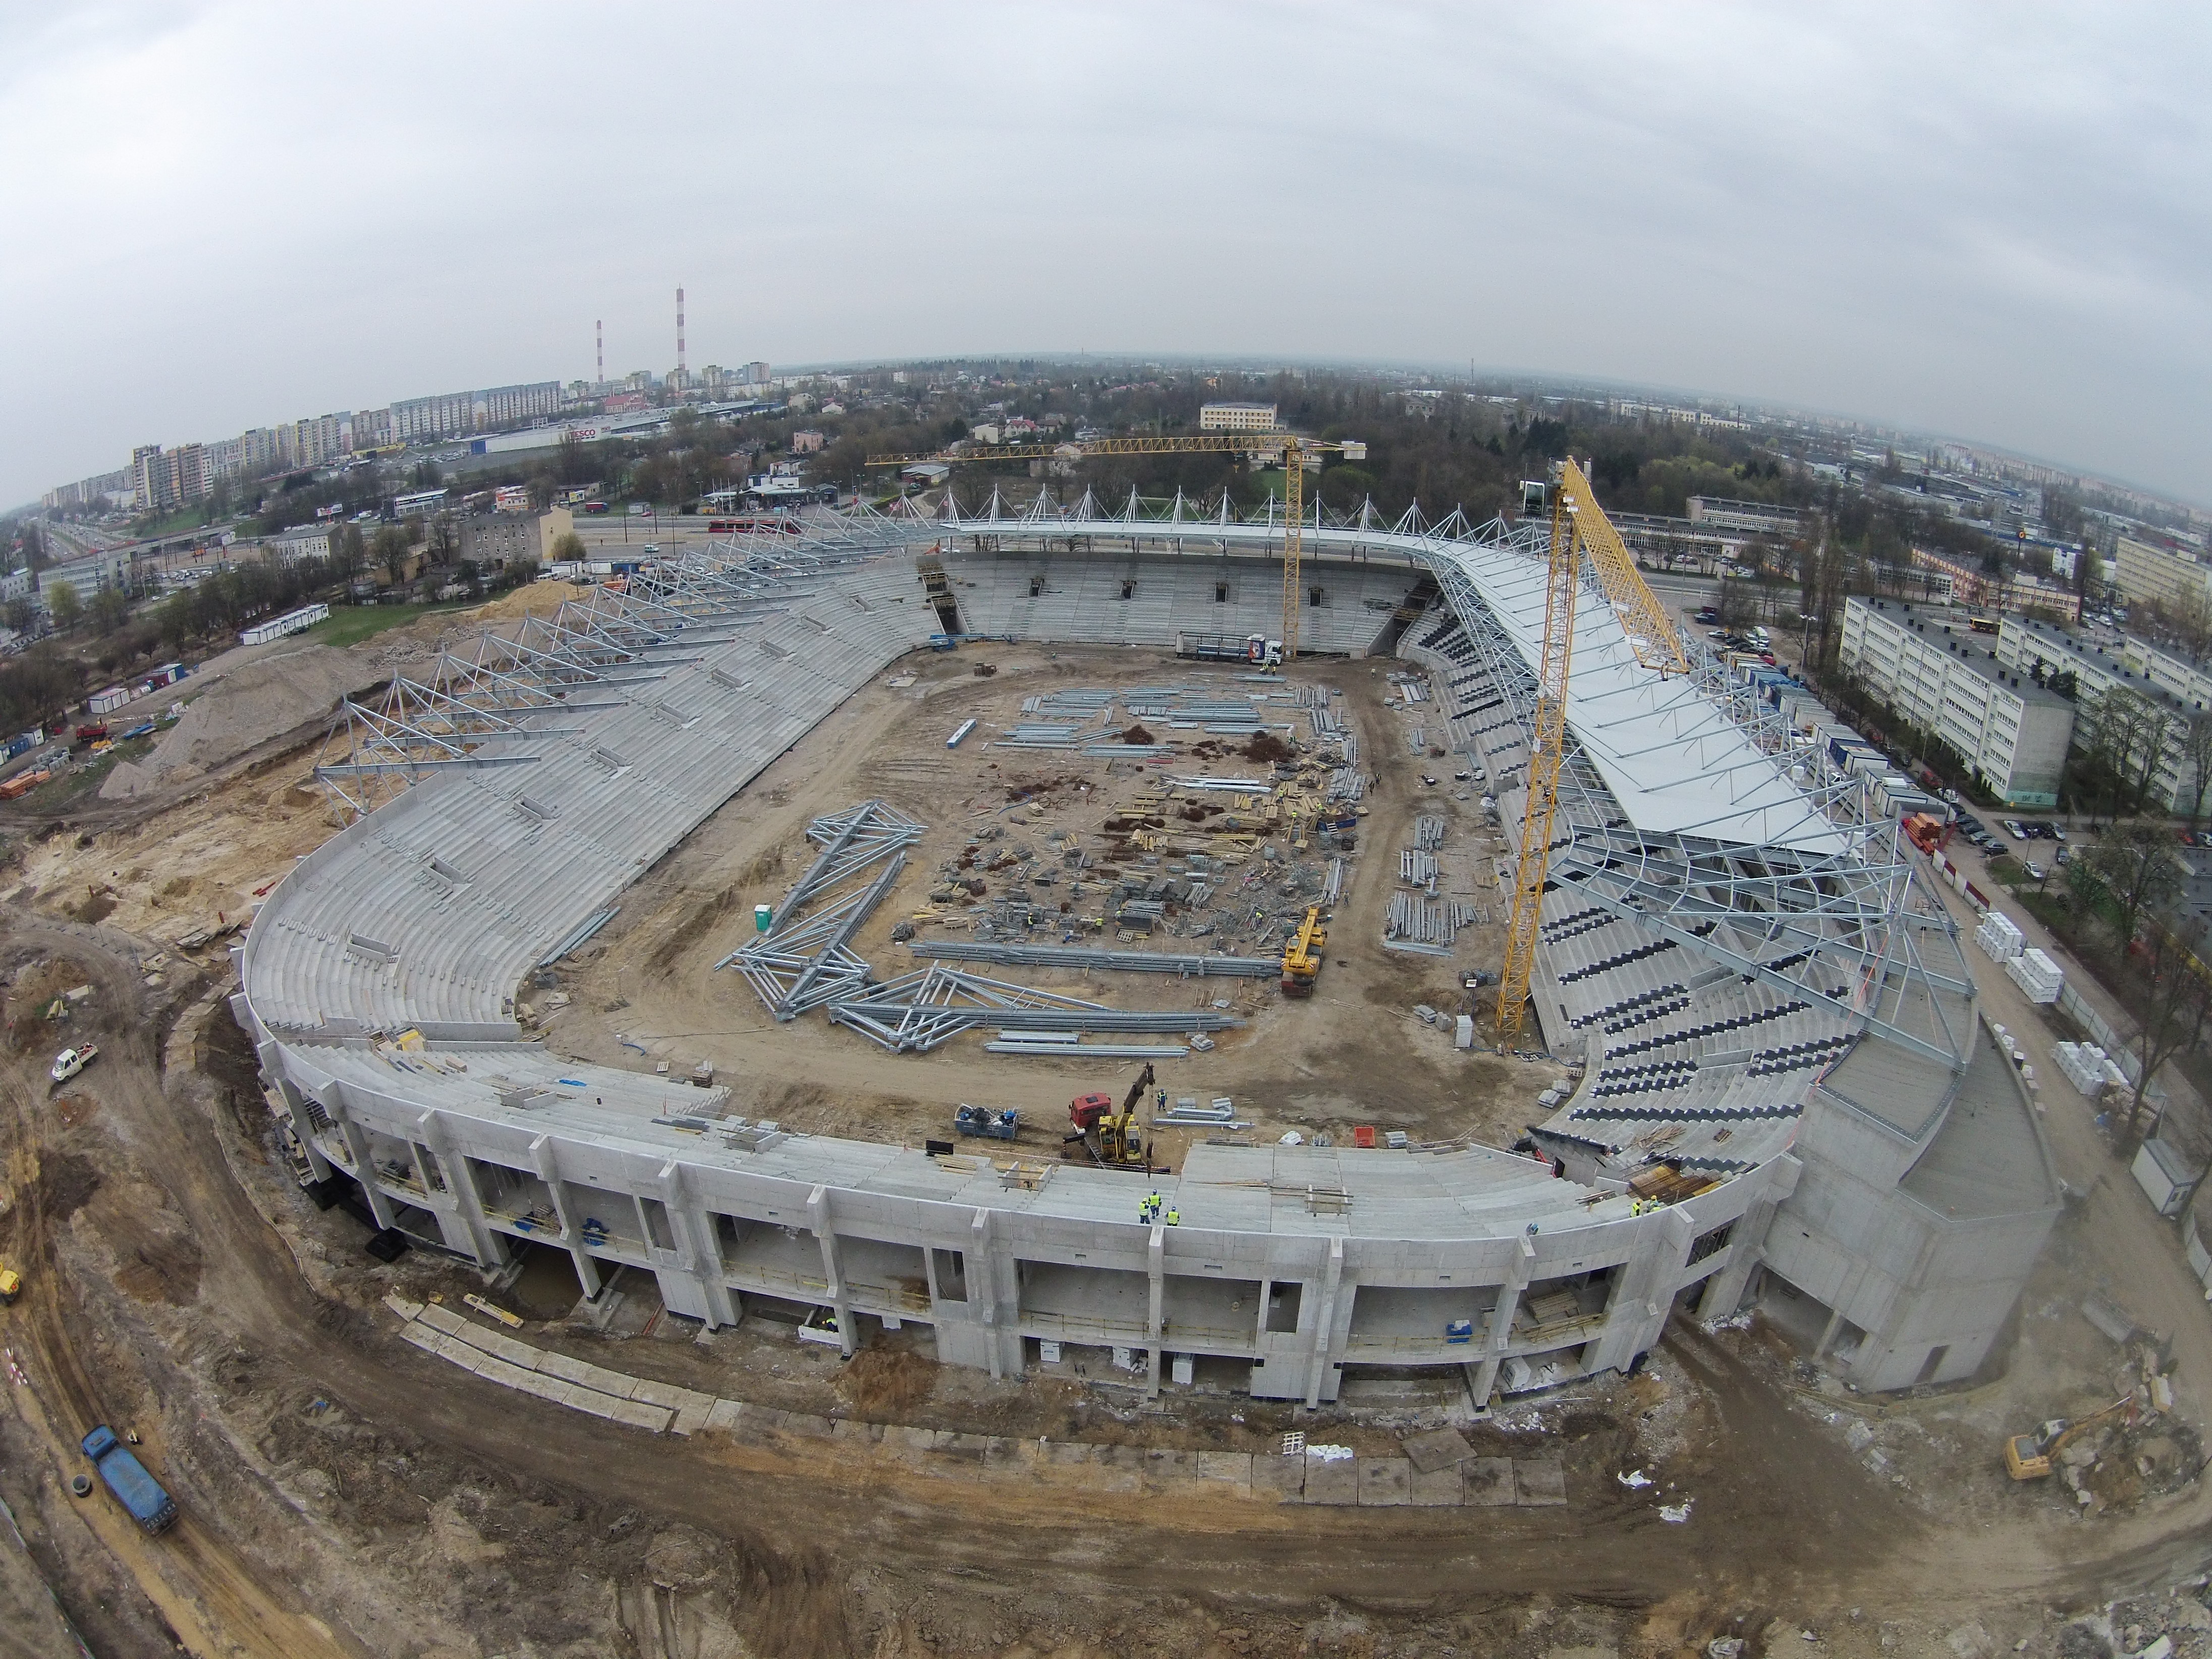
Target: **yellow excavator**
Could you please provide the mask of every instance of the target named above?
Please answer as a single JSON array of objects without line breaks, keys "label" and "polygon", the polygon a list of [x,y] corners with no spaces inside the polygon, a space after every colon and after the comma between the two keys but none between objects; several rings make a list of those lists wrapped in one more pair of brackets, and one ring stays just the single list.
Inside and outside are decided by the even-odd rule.
[{"label": "yellow excavator", "polygon": [[21,1282],[17,1272],[0,1263],[0,1305],[14,1304],[21,1291]]},{"label": "yellow excavator", "polygon": [[1285,997],[1301,999],[1311,997],[1323,958],[1322,950],[1328,938],[1321,922],[1320,907],[1310,907],[1303,922],[1285,951],[1280,986]]},{"label": "yellow excavator", "polygon": [[2039,1432],[2010,1437],[2005,1443],[2005,1459],[2009,1475],[2017,1481],[2048,1477],[2053,1471],[2053,1462],[2069,1443],[2106,1421],[2124,1414],[2131,1424],[2137,1407],[2133,1394],[2071,1424],[2060,1419],[2043,1425]]}]

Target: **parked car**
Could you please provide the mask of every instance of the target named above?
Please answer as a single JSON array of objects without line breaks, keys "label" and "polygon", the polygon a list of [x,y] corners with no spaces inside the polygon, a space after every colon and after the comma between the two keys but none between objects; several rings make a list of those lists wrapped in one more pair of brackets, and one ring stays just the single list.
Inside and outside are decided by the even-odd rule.
[{"label": "parked car", "polygon": [[2003,820],[2002,826],[2014,840],[2024,842],[2029,837],[2021,823],[2015,820]]},{"label": "parked car", "polygon": [[2046,878],[2047,872],[2040,866],[2033,862],[2028,862],[2024,865],[2025,874],[2032,880],[2041,882]]},{"label": "parked car", "polygon": [[2052,840],[2063,844],[2067,839],[2066,832],[2063,825],[2053,823],[2048,826]]}]

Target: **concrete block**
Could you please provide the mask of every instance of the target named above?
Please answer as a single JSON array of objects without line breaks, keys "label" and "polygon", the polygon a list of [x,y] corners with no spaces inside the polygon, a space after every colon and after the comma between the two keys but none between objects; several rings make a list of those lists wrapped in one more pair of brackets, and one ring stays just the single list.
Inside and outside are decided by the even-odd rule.
[{"label": "concrete block", "polygon": [[537,1374],[489,1355],[479,1355],[476,1371],[479,1377],[509,1389],[518,1388],[523,1380],[534,1377]]},{"label": "concrete block", "polygon": [[900,1462],[915,1466],[924,1466],[933,1458],[939,1431],[893,1425],[885,1428],[883,1443],[885,1450]]},{"label": "concrete block", "polygon": [[1456,1463],[1425,1473],[1409,1463],[1410,1473],[1406,1501],[1409,1505],[1431,1507],[1457,1506],[1462,1504],[1463,1496],[1463,1478],[1460,1465]]},{"label": "concrete block", "polygon": [[1099,1462],[1099,1448],[1088,1443],[1073,1442],[1048,1442],[1042,1449],[1042,1462],[1047,1468],[1091,1467]]},{"label": "concrete block", "polygon": [[396,1292],[390,1292],[384,1298],[386,1305],[403,1322],[411,1322],[416,1319],[426,1304],[401,1297]]},{"label": "concrete block", "polygon": [[1456,1466],[1474,1455],[1472,1447],[1457,1431],[1448,1428],[1403,1437],[1401,1443],[1416,1472],[1430,1473]]},{"label": "concrete block", "polygon": [[550,1350],[539,1350],[536,1367],[539,1371],[589,1387],[592,1375],[598,1369],[586,1362]]},{"label": "concrete block", "polygon": [[619,1402],[606,1395],[576,1384],[571,1384],[568,1406],[572,1408],[602,1419],[611,1417],[615,1406],[628,1402]]},{"label": "concrete block", "polygon": [[1190,1452],[1168,1449],[1149,1449],[1146,1453],[1146,1474],[1148,1488],[1156,1492],[1167,1492],[1194,1479],[1194,1469]]},{"label": "concrete block", "polygon": [[672,1411],[678,1407],[686,1391],[678,1387],[648,1379],[639,1378],[633,1381],[629,1397],[633,1400],[665,1407]]},{"label": "concrete block", "polygon": [[628,1400],[632,1398],[638,1379],[595,1365],[590,1365],[581,1384],[614,1399]]},{"label": "concrete block", "polygon": [[735,1432],[748,1410],[744,1402],[717,1398],[714,1402],[708,1414],[706,1425],[708,1429],[726,1432]]},{"label": "concrete block", "polygon": [[749,1429],[767,1433],[781,1433],[784,1430],[792,1414],[780,1409],[749,1404],[745,1407],[744,1421]]},{"label": "concrete block", "polygon": [[472,1331],[469,1338],[477,1347],[521,1369],[534,1370],[538,1369],[538,1351],[528,1345],[501,1333]]},{"label": "concrete block", "polygon": [[574,1386],[563,1381],[538,1373],[533,1373],[536,1382],[536,1390],[541,1398],[564,1407],[573,1407],[575,1391]]},{"label": "concrete block", "polygon": [[1302,1455],[1288,1456],[1255,1453],[1250,1461],[1250,1482],[1255,1497],[1276,1498],[1279,1501],[1297,1501],[1302,1495],[1304,1476],[1304,1462]]},{"label": "concrete block", "polygon": [[434,1304],[426,1304],[422,1306],[418,1317],[431,1325],[439,1331],[450,1334],[467,1329],[466,1323],[447,1308]]},{"label": "concrete block", "polygon": [[1509,1458],[1478,1457],[1469,1459],[1460,1466],[1462,1480],[1462,1501],[1468,1505],[1480,1507],[1510,1506],[1515,1504],[1516,1492],[1514,1461]]},{"label": "concrete block", "polygon": [[1407,1503],[1412,1465],[1407,1459],[1362,1457],[1353,1460],[1357,1475],[1358,1504],[1363,1507],[1401,1506]]},{"label": "concrete block", "polygon": [[420,1323],[412,1322],[402,1328],[400,1334],[404,1340],[434,1356],[441,1357],[439,1335],[434,1330]]},{"label": "concrete block", "polygon": [[672,1432],[688,1437],[703,1430],[715,1402],[711,1397],[691,1394],[689,1400],[677,1410],[671,1428]]},{"label": "concrete block", "polygon": [[828,1417],[811,1413],[793,1413],[787,1414],[781,1431],[788,1435],[823,1439],[830,1439],[835,1432],[835,1421]]},{"label": "concrete block", "polygon": [[862,1420],[841,1419],[833,1420],[833,1438],[842,1443],[860,1448],[881,1444],[885,1432],[884,1425]]},{"label": "concrete block", "polygon": [[1358,1501],[1358,1458],[1321,1460],[1309,1454],[1305,1461],[1303,1501],[1311,1504],[1354,1506]]},{"label": "concrete block", "polygon": [[1027,1468],[1031,1464],[1030,1450],[1036,1443],[1025,1439],[1000,1436],[988,1437],[983,1457],[985,1468],[998,1471],[1011,1471]]},{"label": "concrete block", "polygon": [[1513,1460],[1517,1505],[1524,1507],[1564,1505],[1567,1501],[1563,1460],[1557,1457]]},{"label": "concrete block", "polygon": [[668,1408],[634,1401],[614,1401],[610,1415],[613,1420],[656,1434],[665,1432],[673,1414]]},{"label": "concrete block", "polygon": [[437,1336],[437,1351],[443,1358],[471,1372],[477,1371],[489,1358],[470,1345],[448,1334],[440,1332]]},{"label": "concrete block", "polygon": [[1255,1459],[1251,1454],[1236,1452],[1200,1451],[1193,1454],[1194,1479],[1205,1481],[1221,1483],[1247,1492],[1252,1491]]},{"label": "concrete block", "polygon": [[939,1459],[981,1465],[988,1446],[988,1437],[970,1433],[945,1433],[939,1436],[935,1449]]},{"label": "concrete block", "polygon": [[1089,1448],[1094,1457],[1094,1472],[1091,1477],[1096,1489],[1113,1492],[1135,1492],[1143,1490],[1146,1458],[1144,1449],[1122,1445],[1103,1445]]}]

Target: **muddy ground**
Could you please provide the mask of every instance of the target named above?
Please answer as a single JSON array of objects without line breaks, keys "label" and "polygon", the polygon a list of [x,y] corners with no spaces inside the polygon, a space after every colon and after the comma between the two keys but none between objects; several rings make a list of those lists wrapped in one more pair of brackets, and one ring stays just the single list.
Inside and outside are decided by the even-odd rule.
[{"label": "muddy ground", "polygon": [[[26,1272],[24,1298],[0,1313],[0,1340],[23,1375],[0,1389],[0,1487],[28,1544],[0,1576],[9,1594],[43,1578],[94,1652],[290,1655],[1527,1655],[1532,1659],[1690,1653],[1741,1638],[1747,1652],[2077,1656],[2139,1650],[2165,1632],[2185,1655],[2203,1650],[2207,1498],[2195,1469],[2160,1471],[2083,1510],[2055,1481],[2023,1487],[2002,1474],[2002,1436],[2107,1397],[2121,1354],[2079,1312],[2094,1287],[2168,1336],[2181,1389],[2172,1427],[2199,1431],[2212,1324],[2171,1238],[2081,1121],[2051,1103],[2053,1146],[2081,1202],[2061,1224],[1990,1376],[1969,1388],[1868,1401],[1803,1364],[1784,1309],[1717,1334],[1679,1328],[1638,1376],[1577,1385],[1470,1431],[1480,1450],[1565,1460],[1569,1503],[1545,1510],[1365,1510],[1284,1507],[1190,1492],[1078,1494],[944,1480],[841,1444],[800,1459],[725,1437],[652,1437],[490,1387],[403,1344],[380,1297],[482,1290],[473,1272],[418,1252],[387,1267],[366,1256],[361,1223],[307,1202],[272,1146],[249,1054],[222,1003],[227,963],[159,949],[161,889],[179,876],[251,894],[285,840],[252,840],[294,775],[280,767],[184,805],[166,838],[154,821],[52,848],[57,877],[9,905],[0,949],[9,1027],[0,1074],[0,1258]],[[766,1113],[878,1134],[934,1132],[951,1097],[1052,1113],[1087,1078],[964,1051],[897,1060],[812,1023],[772,1030],[746,987],[710,966],[787,875],[747,867],[776,852],[791,869],[805,817],[891,788],[897,749],[966,714],[1005,715],[1023,675],[1107,684],[1108,665],[1003,651],[1004,687],[927,659],[914,686],[864,692],[817,757],[795,750],[625,900],[626,925],[572,981],[582,1052],[618,1029],[663,1042],[672,1064],[713,1056]],[[1382,1453],[1436,1405],[1418,1388],[1310,1414],[1205,1389],[1158,1408],[1105,1375],[990,1382],[890,1341],[848,1366],[770,1316],[703,1340],[635,1284],[604,1330],[577,1318],[564,1264],[538,1257],[505,1296],[532,1344],[738,1399],[877,1421],[1127,1443],[1266,1451],[1286,1427]],[[1254,1025],[1169,1086],[1236,1095],[1263,1124],[1510,1134],[1547,1073],[1452,1051],[1399,1012],[1450,988],[1434,965],[1379,951],[1380,916],[1412,814],[1431,804],[1380,766],[1355,882],[1337,917],[1321,994],[1305,1009],[1252,1002]],[[100,1420],[132,1431],[185,1517],[161,1540],[141,1539],[107,1500],[70,1496],[77,1437]],[[969,772],[931,773],[897,802],[931,823],[1009,786],[979,750]],[[1329,665],[1374,757],[1398,734],[1368,665]],[[120,871],[117,902],[96,925],[70,916],[83,869]],[[53,1049],[93,1036],[103,1056],[63,1089],[44,1077]],[[888,926],[918,908],[902,891],[862,952],[896,963]],[[313,844],[305,804],[285,833]],[[231,849],[196,868],[206,835]],[[1335,1079],[1389,1076],[1387,1091]]]}]

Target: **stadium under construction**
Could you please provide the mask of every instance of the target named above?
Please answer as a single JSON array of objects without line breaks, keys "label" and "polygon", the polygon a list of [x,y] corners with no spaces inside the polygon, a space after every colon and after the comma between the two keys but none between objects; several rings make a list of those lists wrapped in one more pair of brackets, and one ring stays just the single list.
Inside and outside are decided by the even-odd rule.
[{"label": "stadium under construction", "polygon": [[[1789,736],[1721,664],[1686,642],[1686,673],[1647,666],[1608,594],[1581,580],[1529,990],[1545,1047],[1583,1070],[1516,1149],[1201,1144],[1148,1182],[1077,1163],[1024,1180],[988,1161],[795,1131],[732,1115],[726,1090],[556,1057],[517,1022],[520,987],[606,919],[621,893],[869,681],[947,635],[1148,647],[1277,631],[1286,528],[1279,507],[1249,519],[1184,501],[1053,501],[1016,510],[808,514],[801,533],[745,535],[675,550],[628,580],[482,640],[344,714],[319,775],[350,821],[270,892],[244,941],[235,1008],[316,1176],[352,1176],[378,1221],[499,1271],[524,1242],[565,1249],[587,1297],[617,1263],[653,1274],[668,1310],[716,1326],[742,1320],[748,1295],[823,1308],[849,1353],[878,1321],[930,1328],[939,1361],[1018,1376],[1048,1341],[1126,1350],[1157,1391],[1184,1355],[1246,1365],[1255,1396],[1333,1401],[1349,1368],[1460,1370],[1475,1401],[1636,1363],[1674,1316],[1725,1317],[1767,1285],[1811,1310],[1819,1351],[1858,1387],[1881,1390],[1972,1376],[2005,1324],[2060,1206],[2051,1158],[2009,1056],[1983,1029],[1954,926],[1916,884],[1892,820]],[[1488,774],[1509,837],[1522,823],[1545,659],[1550,538],[1543,523],[1335,515],[1311,503],[1300,525],[1299,644],[1307,654],[1389,655],[1427,671],[1455,752]],[[818,881],[745,970],[770,1008],[823,1008],[859,1033],[933,1029],[958,1004],[999,1028],[1065,1023],[1016,984],[940,965],[883,984],[847,948],[848,910],[896,878],[903,835],[896,812],[861,811],[817,825]],[[1141,1184],[1178,1212],[1170,1227],[1137,1204]]]}]

